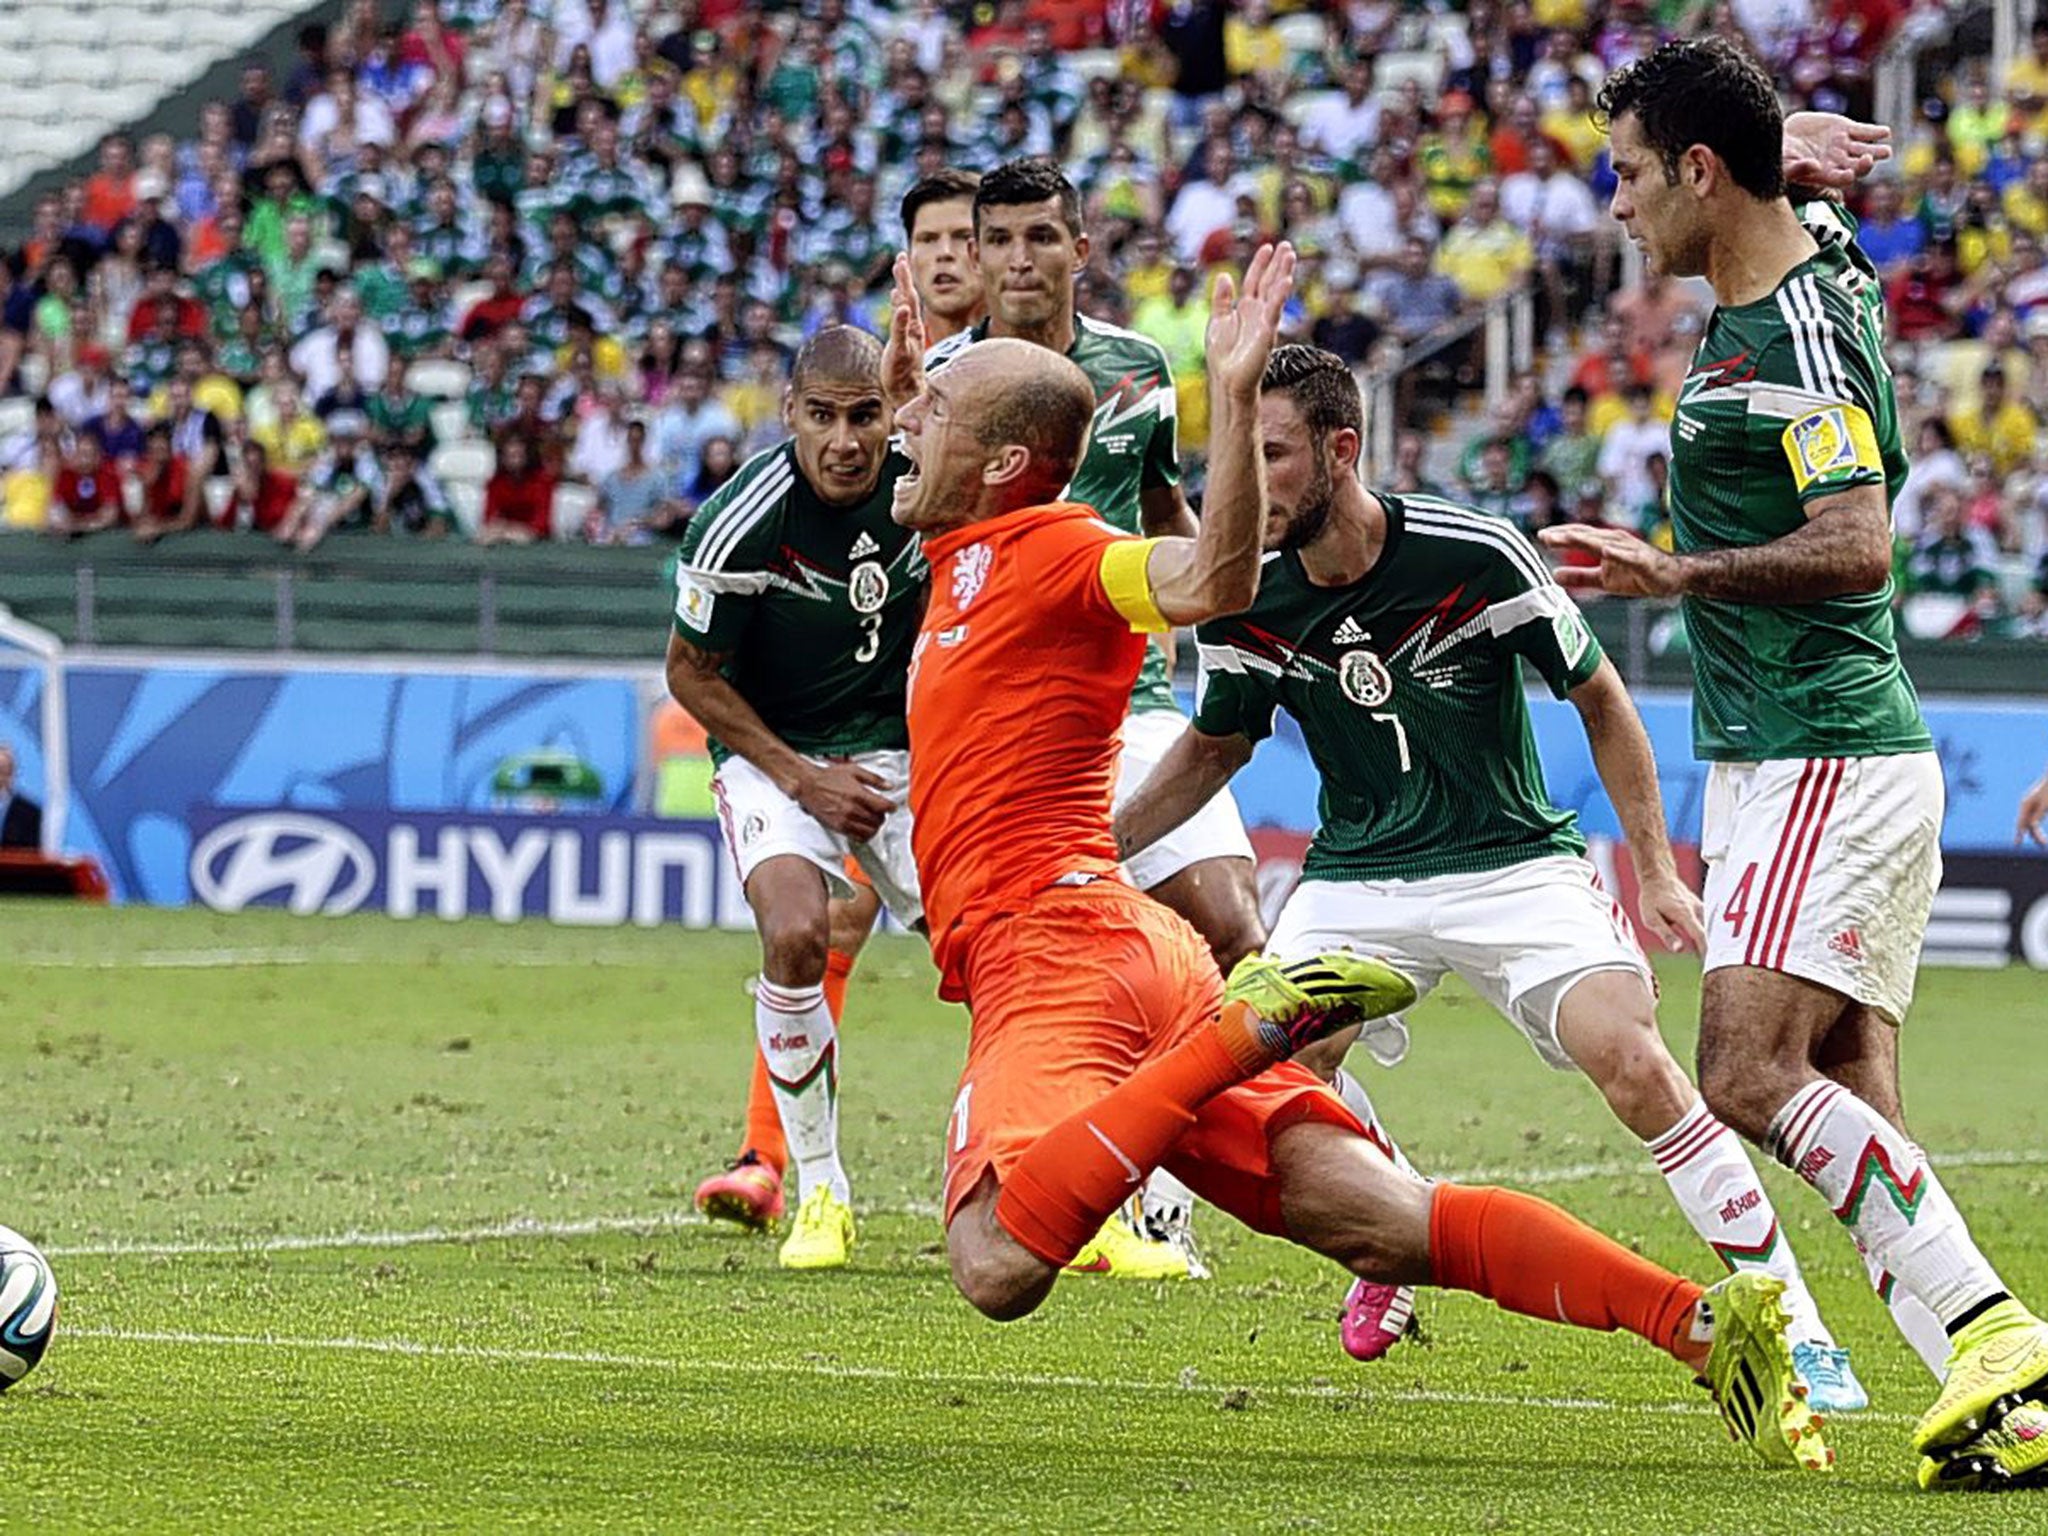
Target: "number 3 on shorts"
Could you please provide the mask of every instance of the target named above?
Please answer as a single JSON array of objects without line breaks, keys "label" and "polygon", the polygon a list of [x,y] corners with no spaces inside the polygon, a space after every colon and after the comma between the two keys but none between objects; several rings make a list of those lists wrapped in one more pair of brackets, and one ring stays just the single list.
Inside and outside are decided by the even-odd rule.
[{"label": "number 3 on shorts", "polygon": [[1728,923],[1733,934],[1739,938],[1750,912],[1750,905],[1753,883],[1759,866],[1753,861],[1744,870],[1721,915],[1722,919]]}]

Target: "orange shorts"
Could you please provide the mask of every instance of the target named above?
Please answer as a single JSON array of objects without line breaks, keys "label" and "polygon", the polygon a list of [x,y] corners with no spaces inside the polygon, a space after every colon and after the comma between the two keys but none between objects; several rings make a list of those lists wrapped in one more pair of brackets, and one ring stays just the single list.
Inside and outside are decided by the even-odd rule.
[{"label": "orange shorts", "polygon": [[[974,938],[964,967],[972,1023],[967,1060],[948,1126],[944,1215],[948,1223],[987,1171],[1000,1182],[1037,1138],[1129,1077],[1141,1065],[1207,1024],[1221,1005],[1222,983],[1209,950],[1184,918],[1118,881],[1106,878],[1083,886],[1049,888],[1031,897],[1021,912],[993,920]],[[1312,1118],[1364,1133],[1357,1119],[1312,1072],[1286,1062],[1208,1101],[1164,1165],[1201,1196],[1260,1232],[1285,1236],[1270,1156],[1271,1137],[1289,1126]]]}]

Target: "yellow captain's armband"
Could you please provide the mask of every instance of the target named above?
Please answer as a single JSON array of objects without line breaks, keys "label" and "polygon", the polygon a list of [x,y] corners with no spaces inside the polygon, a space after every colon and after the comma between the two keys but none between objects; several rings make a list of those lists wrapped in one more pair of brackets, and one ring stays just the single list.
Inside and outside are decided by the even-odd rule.
[{"label": "yellow captain's armband", "polygon": [[1873,426],[1868,415],[1854,404],[1842,403],[1819,408],[1789,423],[1780,439],[1789,462],[1800,496],[1861,482],[1871,473],[1882,474],[1882,463]]},{"label": "yellow captain's armband", "polygon": [[1150,585],[1147,569],[1149,555],[1158,539],[1122,539],[1104,547],[1099,568],[1099,578],[1104,592],[1113,607],[1129,624],[1132,630],[1143,633],[1162,632],[1172,628],[1160,611]]}]

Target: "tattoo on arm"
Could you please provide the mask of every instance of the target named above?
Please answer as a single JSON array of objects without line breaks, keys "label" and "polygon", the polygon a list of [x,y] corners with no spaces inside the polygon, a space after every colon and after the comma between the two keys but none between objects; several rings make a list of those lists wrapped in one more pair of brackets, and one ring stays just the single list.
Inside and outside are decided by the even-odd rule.
[{"label": "tattoo on arm", "polygon": [[1879,590],[1889,573],[1889,531],[1884,525],[1881,499],[1875,507],[1861,500],[1825,508],[1790,534],[1758,546],[1695,552],[1678,557],[1683,571],[1683,590],[1690,595],[1735,602],[1796,604]]}]

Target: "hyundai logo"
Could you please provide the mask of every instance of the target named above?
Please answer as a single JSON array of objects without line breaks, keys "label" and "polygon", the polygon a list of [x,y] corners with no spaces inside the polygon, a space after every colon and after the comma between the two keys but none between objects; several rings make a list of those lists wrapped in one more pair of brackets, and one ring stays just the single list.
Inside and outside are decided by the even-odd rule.
[{"label": "hyundai logo", "polygon": [[211,909],[236,912],[267,896],[286,895],[285,907],[296,915],[343,915],[357,910],[369,896],[374,882],[375,863],[370,848],[350,830],[321,817],[285,812],[269,812],[245,816],[216,827],[198,842],[191,855],[190,876],[194,893]]}]

